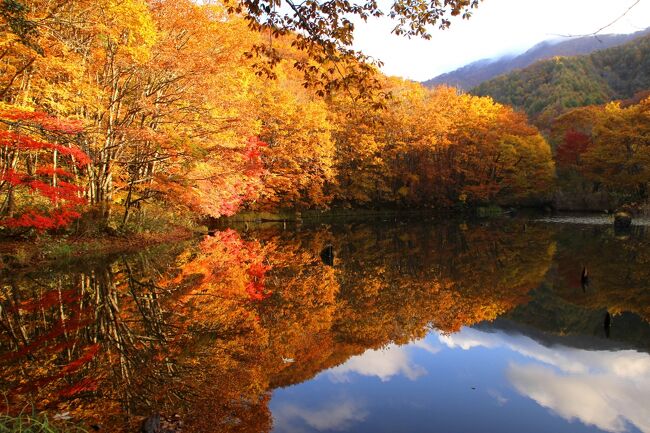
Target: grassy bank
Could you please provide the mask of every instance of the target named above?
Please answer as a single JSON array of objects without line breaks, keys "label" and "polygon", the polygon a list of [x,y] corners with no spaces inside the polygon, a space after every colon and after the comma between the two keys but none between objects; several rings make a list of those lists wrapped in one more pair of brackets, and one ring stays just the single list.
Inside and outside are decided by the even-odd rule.
[{"label": "grassy bank", "polygon": [[12,231],[8,230],[0,231],[0,268],[12,268],[29,267],[42,263],[55,262],[64,264],[81,259],[91,259],[108,255],[135,252],[144,248],[164,243],[180,241],[207,234],[207,228],[198,224],[195,215],[188,212],[180,212],[164,208],[157,205],[152,205],[145,211],[134,213],[126,224],[121,220],[121,214],[114,209],[107,221],[99,218],[96,212],[90,211],[64,229],[47,233],[40,233],[34,230]]},{"label": "grassy bank", "polygon": [[27,239],[0,240],[0,269],[4,268],[27,267],[49,262],[56,262],[65,263],[83,258],[90,259],[110,254],[115,254],[135,252],[144,248],[165,243],[183,241],[199,235],[205,234],[205,230],[193,230],[186,227],[173,226],[164,231],[115,235],[75,236],[70,235],[60,236],[44,235]]},{"label": "grassy bank", "polygon": [[12,416],[4,414],[0,416],[0,433],[87,433],[86,429],[63,422],[58,422],[54,423],[45,416],[37,415],[30,416],[26,415]]}]

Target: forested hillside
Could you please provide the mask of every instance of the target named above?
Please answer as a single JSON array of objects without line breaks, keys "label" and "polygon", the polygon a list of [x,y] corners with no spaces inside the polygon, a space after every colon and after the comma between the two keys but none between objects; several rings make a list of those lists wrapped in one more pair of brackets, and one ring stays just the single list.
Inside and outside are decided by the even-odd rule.
[{"label": "forested hillside", "polygon": [[631,34],[618,34],[578,37],[571,38],[564,40],[550,40],[539,43],[520,55],[507,55],[500,58],[480,60],[469,64],[451,72],[440,75],[423,83],[430,88],[438,85],[446,85],[455,86],[467,91],[483,82],[518,69],[523,69],[538,61],[560,56],[571,56],[582,55],[617,46],[649,34],[650,28]]},{"label": "forested hillside", "polygon": [[497,101],[524,110],[538,125],[548,125],[553,118],[570,108],[605,103],[611,100],[632,98],[638,93],[650,89],[650,35],[624,45],[584,56],[557,58],[539,62],[523,70],[514,72],[483,83],[471,90],[473,94],[492,97]]}]

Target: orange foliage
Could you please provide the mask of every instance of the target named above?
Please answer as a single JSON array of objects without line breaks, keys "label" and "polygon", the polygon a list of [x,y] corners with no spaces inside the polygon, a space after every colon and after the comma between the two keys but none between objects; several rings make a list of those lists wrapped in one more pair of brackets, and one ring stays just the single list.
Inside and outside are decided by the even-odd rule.
[{"label": "orange foliage", "polygon": [[[126,226],[138,215],[145,216],[147,202],[169,210],[172,218],[182,213],[216,218],[236,213],[239,209],[268,210],[378,205],[441,207],[489,202],[526,204],[544,199],[554,173],[547,144],[522,116],[488,99],[459,95],[452,89],[428,90],[419,85],[384,77],[372,67],[342,53],[340,57],[313,46],[305,52],[307,40],[296,34],[276,34],[269,55],[277,54],[272,81],[259,71],[260,59],[246,55],[266,37],[248,26],[246,19],[219,3],[163,0],[84,0],[58,5],[42,0],[33,0],[24,18],[38,23],[27,44],[6,27],[0,38],[3,53],[0,115],[10,122],[38,123],[44,133],[78,134],[84,150],[23,133],[18,141],[9,130],[0,139],[6,150],[54,151],[89,169],[73,172],[101,225],[107,225],[119,208],[116,224]],[[37,225],[42,229],[61,227],[77,215],[58,213],[57,222],[49,225],[35,217],[12,221],[14,225]],[[50,170],[39,166],[38,176],[66,177],[58,165]],[[366,89],[384,99],[367,99]],[[4,217],[12,212],[6,204],[0,213]],[[4,168],[3,179],[16,178]],[[22,113],[18,107],[36,108]],[[75,121],[58,120],[74,115]]]}]

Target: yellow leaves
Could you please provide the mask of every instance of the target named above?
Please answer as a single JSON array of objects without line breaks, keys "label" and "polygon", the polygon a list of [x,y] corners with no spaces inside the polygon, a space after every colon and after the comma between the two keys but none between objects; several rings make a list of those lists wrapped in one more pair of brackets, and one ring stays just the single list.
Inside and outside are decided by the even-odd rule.
[{"label": "yellow leaves", "polygon": [[100,40],[105,40],[105,49],[115,49],[121,53],[126,53],[128,63],[143,64],[151,58],[151,50],[157,39],[157,30],[147,4],[144,0],[102,0],[96,3],[92,18],[86,18],[91,22],[95,23],[95,31]]},{"label": "yellow leaves", "polygon": [[[553,166],[549,147],[534,128],[529,127],[525,118],[488,98],[481,98],[459,93],[454,88],[440,87],[429,91],[415,84],[389,80],[394,97],[386,111],[380,114],[381,120],[368,135],[374,140],[374,145],[349,146],[349,153],[338,157],[343,160],[360,161],[353,167],[371,178],[369,182],[354,181],[356,188],[369,188],[368,192],[353,195],[371,197],[378,191],[382,191],[382,200],[405,201],[420,205],[449,206],[461,201],[473,204],[487,201],[502,200],[520,200],[536,193],[536,188],[543,183],[548,187],[552,178]],[[352,132],[360,126],[354,125],[337,137],[340,149],[346,149],[340,142],[361,143]],[[526,171],[536,172],[539,182],[532,183],[533,176],[526,177]],[[518,176],[517,192],[510,189],[516,183],[513,176]],[[503,197],[499,197],[500,191],[509,191]]]},{"label": "yellow leaves", "polygon": [[327,207],[330,198],[325,191],[325,185],[333,179],[335,173],[334,164],[334,145],[331,135],[332,126],[328,118],[328,108],[324,101],[315,98],[297,82],[286,78],[291,67],[283,63],[279,68],[278,79],[274,81],[259,81],[257,91],[258,113],[261,123],[260,138],[270,146],[264,151],[263,160],[268,173],[265,177],[265,189],[260,200],[254,205],[258,208],[275,207],[281,202],[288,207]]},{"label": "yellow leaves", "polygon": [[[47,22],[39,40],[47,55],[34,61],[27,73],[19,70],[29,58],[13,37],[3,33],[0,46],[12,46],[16,53],[4,72],[19,75],[8,99],[26,105],[40,104],[52,112],[83,117],[88,127],[83,138],[97,164],[87,182],[97,201],[118,201],[127,208],[164,196],[192,210],[216,217],[235,213],[246,199],[250,208],[267,210],[282,207],[325,209],[333,203],[349,206],[368,203],[428,206],[452,206],[461,195],[468,204],[487,201],[519,199],[531,192],[531,176],[522,175],[526,169],[548,178],[547,153],[523,118],[489,99],[459,94],[456,89],[445,87],[429,90],[419,84],[382,76],[363,78],[394,97],[383,111],[359,94],[338,89],[304,88],[304,73],[295,69],[296,64],[314,74],[313,81],[321,82],[337,71],[331,63],[318,64],[294,47],[301,37],[290,34],[271,40],[283,57],[275,69],[276,81],[256,76],[245,53],[267,35],[249,30],[243,17],[226,14],[223,3],[185,0],[111,0],[66,2],[59,10],[45,0],[34,0],[35,9]],[[267,169],[263,176],[251,176],[251,163],[237,157],[251,136],[259,136],[269,147],[248,153]],[[345,73],[365,68],[348,58],[339,66]],[[319,91],[329,94],[327,98],[319,97]]]},{"label": "yellow leaves", "polygon": [[[633,197],[644,197],[647,183],[650,182],[650,172],[647,168],[650,163],[650,116],[648,110],[648,100],[646,99],[635,105],[623,108],[620,103],[609,103],[603,108],[593,108],[590,112],[591,116],[587,117],[583,122],[588,124],[589,128],[584,128],[592,143],[581,157],[581,173],[589,179],[600,183],[612,191],[623,192]],[[577,109],[576,113],[570,112],[564,117],[574,117],[581,113]],[[560,127],[566,123],[566,119],[559,119]]]}]

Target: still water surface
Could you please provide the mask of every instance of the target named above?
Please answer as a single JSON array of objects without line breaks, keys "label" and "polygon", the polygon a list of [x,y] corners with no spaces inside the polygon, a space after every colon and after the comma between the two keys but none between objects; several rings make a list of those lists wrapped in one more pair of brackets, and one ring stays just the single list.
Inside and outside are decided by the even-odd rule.
[{"label": "still water surface", "polygon": [[[205,239],[155,247],[130,255],[105,257],[48,268],[0,273],[0,386],[10,413],[30,406],[107,431],[136,431],[143,417],[159,411],[177,431],[190,432],[570,432],[650,432],[650,233],[641,225],[626,233],[615,233],[608,224],[508,219],[478,223],[390,222],[222,230]],[[330,243],[335,253],[331,267],[320,253]],[[584,267],[589,278],[580,279]]]}]

